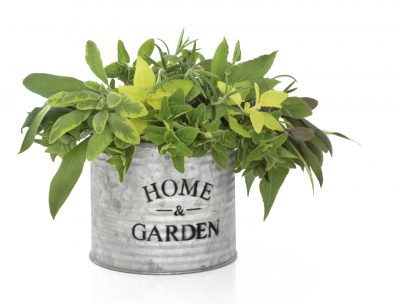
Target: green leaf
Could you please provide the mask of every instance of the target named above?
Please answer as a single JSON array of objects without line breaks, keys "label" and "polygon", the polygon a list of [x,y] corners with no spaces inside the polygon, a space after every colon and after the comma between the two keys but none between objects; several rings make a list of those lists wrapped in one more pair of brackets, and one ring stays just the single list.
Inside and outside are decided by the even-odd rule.
[{"label": "green leaf", "polygon": [[99,82],[92,81],[88,80],[90,81],[85,81],[84,84],[85,87],[98,93],[101,93],[106,91],[102,84],[98,83]]},{"label": "green leaf", "polygon": [[110,91],[107,96],[106,101],[108,107],[113,108],[117,106],[121,101],[122,99],[120,94]]},{"label": "green leaf", "polygon": [[135,145],[140,143],[140,137],[138,133],[129,119],[124,117],[120,117],[119,115],[112,113],[109,115],[109,119],[108,121],[111,128],[111,130],[116,137],[123,141],[127,143],[133,144]]},{"label": "green leaf", "polygon": [[25,151],[33,144],[34,140],[39,128],[42,121],[45,116],[50,109],[51,107],[47,105],[44,106],[44,107],[39,110],[34,118],[33,118],[28,130],[25,136],[19,152],[20,153],[24,152]]},{"label": "green leaf", "polygon": [[173,163],[175,169],[179,171],[180,173],[184,173],[184,156],[171,156],[171,159]]},{"label": "green leaf", "polygon": [[189,113],[188,111],[187,115],[190,121],[193,125],[196,124],[198,124],[202,122],[206,119],[206,107],[204,103],[202,103],[195,108],[193,108]]},{"label": "green leaf", "polygon": [[154,41],[154,39],[150,39],[146,41],[145,41],[140,47],[138,51],[138,56],[142,57],[143,58],[147,56],[150,57],[153,52],[155,44]]},{"label": "green leaf", "polygon": [[247,138],[251,138],[251,136],[249,132],[243,128],[243,126],[239,124],[239,122],[232,116],[228,116],[228,120],[230,128],[235,132],[243,137]]},{"label": "green leaf", "polygon": [[264,205],[264,220],[266,219],[272,207],[278,192],[286,177],[289,171],[289,168],[279,166],[273,168],[268,172],[267,176],[262,178],[259,186],[261,194],[263,199]]},{"label": "green leaf", "polygon": [[244,62],[235,66],[231,74],[229,79],[231,83],[234,83],[246,80],[253,81],[263,77],[268,72],[272,65],[274,61],[277,52],[276,51],[268,55],[264,55],[249,61]]},{"label": "green leaf", "polygon": [[170,151],[173,156],[188,156],[188,157],[192,156],[193,153],[191,149],[190,149],[182,142],[178,140],[177,142],[174,138],[173,142],[174,141],[173,147],[170,148]]},{"label": "green leaf", "polygon": [[113,62],[105,67],[104,69],[106,73],[107,77],[112,78],[117,78],[120,76],[120,72],[122,72],[123,68],[118,62]]},{"label": "green leaf", "polygon": [[164,136],[166,132],[166,128],[162,127],[150,126],[145,129],[144,130],[144,134],[154,143],[158,145],[160,145],[164,143]]},{"label": "green leaf", "polygon": [[240,61],[241,59],[241,52],[240,43],[238,40],[235,46],[234,52],[232,60],[234,62]]},{"label": "green leaf", "polygon": [[49,97],[47,103],[52,106],[57,107],[65,107],[77,104],[79,102],[97,102],[101,97],[102,96],[94,92],[85,90],[86,91],[81,91],[67,92],[65,91],[59,92]]},{"label": "green leaf", "polygon": [[244,172],[245,184],[246,182],[247,195],[249,195],[251,188],[252,185],[254,181],[257,176],[257,175],[254,170],[246,170],[245,174]]},{"label": "green leaf", "polygon": [[186,104],[184,105],[173,105],[169,107],[170,111],[170,112],[175,118],[181,115],[189,112],[193,108],[190,105]]},{"label": "green leaf", "polygon": [[308,97],[302,97],[301,99],[306,103],[311,110],[315,109],[318,105],[318,101],[316,99]]},{"label": "green leaf", "polygon": [[327,135],[335,135],[335,136],[343,138],[354,142],[360,145],[358,142],[352,139],[341,133],[337,132],[327,131],[322,131]]},{"label": "green leaf", "polygon": [[118,105],[114,108],[115,112],[119,115],[123,117],[132,118],[137,118],[145,116],[149,113],[148,112],[144,104],[141,102],[133,99],[123,93],[121,93],[122,98]]},{"label": "green leaf", "polygon": [[323,176],[321,166],[321,164],[317,156],[303,143],[299,143],[300,148],[305,160],[309,166],[310,166],[313,171],[319,182],[320,186],[322,186],[323,182]]},{"label": "green leaf", "polygon": [[24,86],[29,90],[35,93],[47,98],[53,95],[58,92],[62,91],[71,92],[76,91],[87,90],[83,82],[77,79],[70,77],[41,73],[34,73],[27,76],[23,81]]},{"label": "green leaf", "polygon": [[189,145],[192,143],[198,134],[199,133],[199,129],[198,128],[190,127],[185,127],[181,128],[175,132],[176,135],[184,144]]},{"label": "green leaf", "polygon": [[32,123],[37,114],[39,113],[42,108],[43,107],[36,107],[30,112],[28,112],[28,114],[21,128],[21,134],[25,127],[30,127],[30,126]]},{"label": "green leaf", "polygon": [[333,150],[332,145],[328,137],[325,133],[310,122],[309,121],[305,119],[301,119],[301,122],[306,126],[313,129],[316,136],[315,137],[311,142],[314,144],[314,139],[317,138],[324,144],[332,156]]},{"label": "green leaf", "polygon": [[221,151],[216,150],[215,147],[211,150],[211,153],[212,157],[217,164],[222,168],[226,168],[228,165],[228,151],[225,146],[221,146],[219,150]]},{"label": "green leaf", "polygon": [[85,140],[73,149],[64,157],[58,170],[52,180],[50,185],[49,198],[49,205],[51,214],[54,219],[59,210],[69,195],[75,185],[81,174],[86,158],[86,153],[88,142],[88,140]]},{"label": "green leaf", "polygon": [[105,126],[105,127],[102,133],[95,133],[90,137],[87,149],[86,156],[89,161],[91,161],[97,158],[99,154],[103,152],[107,146],[111,144],[113,140],[113,136],[108,126]]},{"label": "green leaf", "polygon": [[105,72],[100,54],[100,53],[96,45],[93,41],[89,40],[86,44],[86,61],[88,65],[94,74],[107,85],[108,85],[108,81],[106,72]]},{"label": "green leaf", "polygon": [[88,100],[84,101],[79,101],[76,106],[79,110],[92,110],[96,109],[101,108],[103,107],[101,102],[97,100]]},{"label": "green leaf", "polygon": [[119,40],[118,41],[118,62],[123,63],[130,63],[130,57],[124,45],[123,41]]},{"label": "green leaf", "polygon": [[[228,49],[228,45],[226,40],[225,37],[221,43],[220,43],[215,52],[211,63],[211,73],[212,73],[218,76],[220,80],[224,80],[224,76],[227,65]],[[216,79],[213,80],[216,81]]]},{"label": "green leaf", "polygon": [[99,134],[102,133],[106,125],[109,115],[110,114],[106,111],[101,111],[97,113],[96,113],[93,118],[93,128],[95,132]]},{"label": "green leaf", "polygon": [[284,116],[285,115],[294,118],[303,118],[312,115],[312,112],[310,108],[304,100],[300,98],[296,97],[288,97],[283,103],[283,108],[282,108]]},{"label": "green leaf", "polygon": [[295,127],[290,129],[289,128],[288,132],[291,136],[297,140],[302,141],[309,141],[313,139],[315,135],[313,129],[304,127]]},{"label": "green leaf", "polygon": [[119,177],[119,181],[121,182],[124,180],[125,172],[125,167],[121,157],[124,157],[121,155],[112,155],[112,157],[107,160],[107,162],[115,167],[118,173]]},{"label": "green leaf", "polygon": [[63,135],[73,129],[77,127],[84,121],[88,118],[91,113],[91,111],[86,111],[76,110],[67,114],[60,116],[56,121],[52,127],[49,138],[49,143],[51,144],[55,142],[57,140]]}]

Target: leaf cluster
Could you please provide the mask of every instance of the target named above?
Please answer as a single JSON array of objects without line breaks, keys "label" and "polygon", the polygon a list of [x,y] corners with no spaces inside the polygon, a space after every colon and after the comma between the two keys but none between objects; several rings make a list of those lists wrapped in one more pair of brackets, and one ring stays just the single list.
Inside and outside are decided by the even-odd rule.
[{"label": "leaf cluster", "polygon": [[[86,62],[99,81],[83,81],[70,77],[38,73],[31,74],[23,80],[25,87],[47,99],[43,106],[32,109],[21,128],[28,128],[19,152],[24,152],[34,143],[42,145],[53,160],[60,156],[62,162],[50,185],[49,203],[51,213],[54,218],[79,178],[86,160],[92,161],[103,153],[108,155],[107,162],[115,167],[122,182],[134,158],[135,146],[145,141],[157,145],[160,154],[170,156],[174,166],[179,172],[184,172],[185,157],[198,157],[210,153],[219,167],[227,168],[230,152],[235,154],[235,172],[243,172],[248,192],[255,180],[260,179],[259,187],[264,203],[264,219],[268,215],[278,192],[290,169],[298,167],[308,172],[312,184],[314,175],[322,186],[323,178],[322,172],[323,154],[332,151],[332,146],[326,134],[308,120],[318,103],[315,99],[292,96],[296,79],[287,75],[266,77],[278,53],[274,52],[240,63],[242,55],[239,41],[235,46],[231,59],[229,59],[229,46],[225,39],[218,45],[212,58],[205,58],[201,53],[196,40],[185,39],[183,30],[175,51],[171,52],[167,44],[160,40],[149,39],[140,46],[135,56],[131,57],[122,41],[117,43],[117,61],[104,65],[98,48],[92,40],[86,43]],[[290,82],[281,90],[276,89],[284,79]]]}]

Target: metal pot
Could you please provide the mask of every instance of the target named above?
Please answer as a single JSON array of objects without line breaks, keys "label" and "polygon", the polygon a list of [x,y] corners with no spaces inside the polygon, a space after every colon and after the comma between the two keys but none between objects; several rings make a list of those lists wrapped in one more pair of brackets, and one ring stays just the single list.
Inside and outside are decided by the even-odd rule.
[{"label": "metal pot", "polygon": [[91,260],[98,265],[119,271],[148,274],[174,274],[196,272],[217,268],[233,262],[236,258],[235,229],[235,194],[233,164],[233,151],[230,152],[228,169],[220,169],[209,154],[198,158],[185,158],[185,170],[184,175],[175,170],[169,157],[160,155],[155,145],[145,143],[137,146],[133,161],[123,183],[119,183],[117,170],[106,162],[107,156],[103,154],[91,164],[92,237],[92,249],[90,255]]}]

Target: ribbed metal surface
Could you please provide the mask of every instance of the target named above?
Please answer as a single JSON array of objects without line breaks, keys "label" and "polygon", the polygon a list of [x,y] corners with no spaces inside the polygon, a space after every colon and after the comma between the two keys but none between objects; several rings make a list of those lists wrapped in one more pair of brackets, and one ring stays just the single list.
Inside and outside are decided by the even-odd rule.
[{"label": "ribbed metal surface", "polygon": [[232,262],[236,258],[235,235],[235,197],[233,163],[233,152],[230,156],[229,168],[221,171],[208,154],[201,158],[185,158],[185,173],[181,174],[173,168],[169,157],[161,157],[155,146],[150,144],[142,144],[137,146],[133,163],[123,183],[119,182],[116,170],[104,161],[104,154],[91,164],[92,222],[92,250],[90,256],[93,262],[101,266],[121,271],[140,273],[181,273],[201,271],[216,268]]}]

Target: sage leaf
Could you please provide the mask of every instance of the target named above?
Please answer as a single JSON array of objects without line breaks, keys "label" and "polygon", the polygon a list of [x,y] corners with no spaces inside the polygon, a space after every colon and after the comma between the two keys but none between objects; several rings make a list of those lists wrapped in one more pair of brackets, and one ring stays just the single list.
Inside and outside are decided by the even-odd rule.
[{"label": "sage leaf", "polygon": [[308,97],[302,97],[301,99],[306,103],[311,110],[315,109],[318,105],[318,101],[316,99]]},{"label": "sage leaf", "polygon": [[51,107],[49,105],[45,105],[44,107],[39,110],[34,118],[33,118],[31,123],[22,143],[19,153],[21,153],[27,150],[33,143],[36,135],[39,129],[41,123],[43,119]]},{"label": "sage leaf", "polygon": [[108,86],[108,82],[107,75],[104,69],[100,53],[96,45],[93,41],[89,40],[86,44],[86,61],[88,65],[94,74]]},{"label": "sage leaf", "polygon": [[104,108],[98,100],[87,100],[85,101],[79,101],[76,106],[79,110],[91,110]]},{"label": "sage leaf", "polygon": [[95,133],[90,137],[87,149],[86,156],[87,160],[91,161],[97,158],[100,153],[101,153],[112,143],[113,139],[113,135],[108,126],[105,126],[105,127],[102,133]]},{"label": "sage leaf", "polygon": [[123,41],[119,40],[118,41],[118,62],[123,63],[129,63],[130,61],[130,57],[124,45]]},{"label": "sage leaf", "polygon": [[175,132],[176,135],[184,144],[189,145],[192,143],[198,134],[199,133],[199,129],[198,128],[190,127],[185,127],[181,128]]},{"label": "sage leaf", "polygon": [[94,115],[92,125],[93,123],[93,128],[96,133],[101,134],[103,131],[106,125],[109,115],[110,114],[106,111],[100,111]]},{"label": "sage leaf", "polygon": [[28,114],[21,128],[21,134],[25,127],[30,127],[30,126],[32,123],[37,114],[39,113],[42,108],[43,107],[36,107],[30,112],[28,112]]},{"label": "sage leaf", "polygon": [[267,176],[262,178],[259,185],[260,190],[264,204],[264,220],[266,219],[271,209],[276,198],[277,194],[287,175],[288,175],[289,169],[285,167],[280,166],[272,168],[268,173]]},{"label": "sage leaf", "polygon": [[228,166],[228,151],[225,147],[221,146],[222,147],[222,151],[219,151],[214,148],[211,151],[211,153],[212,157],[217,164],[222,168],[224,169],[225,168]]},{"label": "sage leaf", "polygon": [[[215,52],[213,58],[211,62],[211,73],[216,74],[221,81],[225,78],[224,76],[227,64],[228,50],[228,45],[226,40],[225,37],[221,43],[220,43]],[[214,79],[215,82],[218,79]]]},{"label": "sage leaf", "polygon": [[140,136],[135,128],[128,118],[122,117],[116,114],[112,113],[111,113],[108,120],[111,130],[116,137],[123,141],[127,143],[133,144],[135,145],[140,143]]},{"label": "sage leaf", "polygon": [[144,130],[144,134],[154,143],[158,145],[160,145],[164,143],[164,136],[167,130],[166,128],[162,127],[152,126],[150,126],[145,129]]},{"label": "sage leaf", "polygon": [[113,62],[105,67],[104,69],[108,78],[118,78],[122,72],[123,71],[123,67],[117,62]]},{"label": "sage leaf", "polygon": [[291,136],[297,140],[302,141],[309,141],[313,139],[315,135],[314,130],[310,128],[304,127],[295,127],[288,130],[288,134],[292,135]]},{"label": "sage leaf", "polygon": [[102,96],[92,91],[88,91],[84,90],[86,91],[81,91],[67,92],[65,91],[59,92],[49,97],[47,103],[52,106],[57,107],[65,107],[77,104],[79,102],[97,102],[101,97]]},{"label": "sage leaf", "polygon": [[63,159],[59,168],[52,180],[50,185],[49,198],[49,205],[51,214],[54,219],[63,204],[68,197],[80,176],[83,169],[84,163],[86,159],[86,153],[88,142],[88,140],[86,139],[69,152]]},{"label": "sage leaf", "polygon": [[108,107],[113,108],[117,106],[121,101],[121,95],[115,92],[109,92],[107,96],[106,101]]},{"label": "sage leaf", "polygon": [[295,118],[303,118],[312,115],[312,112],[310,108],[307,104],[302,98],[294,97],[288,97],[283,103],[283,114],[290,117]]},{"label": "sage leaf", "polygon": [[153,52],[155,46],[154,39],[149,39],[143,43],[140,47],[138,51],[138,56],[143,57],[141,58],[150,57]]},{"label": "sage leaf", "polygon": [[86,111],[76,110],[67,114],[60,116],[56,121],[52,127],[49,137],[49,143],[52,144],[57,140],[63,135],[73,129],[77,127],[91,115],[91,111]]},{"label": "sage leaf", "polygon": [[125,167],[121,158],[121,155],[112,155],[112,157],[107,160],[107,162],[115,167],[118,173],[119,177],[119,181],[121,182],[124,180],[125,172]]},{"label": "sage leaf", "polygon": [[241,52],[240,43],[238,40],[235,46],[234,52],[232,60],[234,62],[240,61],[241,59]]},{"label": "sage leaf", "polygon": [[23,81],[24,86],[29,90],[46,98],[51,96],[58,92],[62,91],[71,92],[76,91],[87,90],[83,82],[79,80],[72,77],[61,76],[49,74],[41,73],[34,73],[27,76]]},{"label": "sage leaf", "polygon": [[102,84],[101,84],[97,82],[88,80],[90,81],[84,81],[84,86],[91,90],[92,90],[98,93],[104,92],[106,91]]},{"label": "sage leaf", "polygon": [[299,143],[300,148],[303,156],[308,165],[309,165],[317,178],[319,182],[320,186],[322,186],[323,182],[323,176],[321,166],[321,164],[316,155],[308,148],[306,144],[302,143]]},{"label": "sage leaf", "polygon": [[119,115],[123,117],[132,118],[136,118],[145,116],[149,113],[148,112],[145,106],[142,102],[134,100],[135,99],[128,98],[128,95],[123,95],[125,94],[121,93],[122,97],[122,100],[114,107],[114,111]]},{"label": "sage leaf", "polygon": [[307,127],[311,128],[313,129],[316,136],[326,147],[328,151],[329,151],[331,155],[333,154],[333,150],[332,145],[329,138],[328,137],[325,133],[310,122],[309,121],[305,119],[301,119],[300,121]]},{"label": "sage leaf", "polygon": [[257,174],[253,171],[255,170],[246,170],[246,172],[244,174],[245,182],[247,191],[247,195],[249,195],[251,188],[252,185],[254,181],[257,176]]},{"label": "sage leaf", "polygon": [[268,55],[264,55],[248,61],[242,63],[235,66],[229,78],[230,82],[233,83],[244,81],[246,80],[253,81],[263,77],[267,73],[271,67],[275,59],[277,53],[276,51]]},{"label": "sage leaf", "polygon": [[228,116],[228,122],[231,129],[238,134],[246,138],[251,138],[251,136],[249,132],[243,128],[243,126],[239,124],[239,122],[232,116]]},{"label": "sage leaf", "polygon": [[256,110],[252,110],[250,113],[250,118],[255,131],[259,134],[264,126],[272,130],[283,131],[285,131],[284,130],[282,126],[279,122],[271,113],[267,112],[263,112]]},{"label": "sage leaf", "polygon": [[184,173],[185,169],[184,168],[184,156],[171,156],[171,159],[175,169],[181,173]]}]

